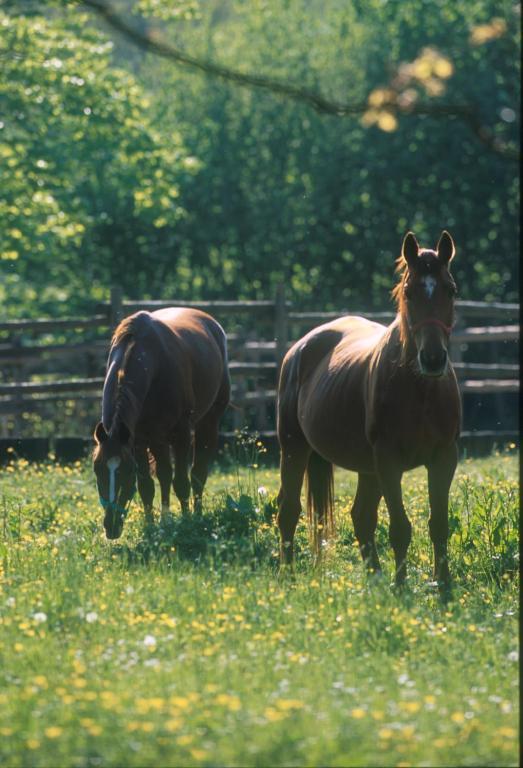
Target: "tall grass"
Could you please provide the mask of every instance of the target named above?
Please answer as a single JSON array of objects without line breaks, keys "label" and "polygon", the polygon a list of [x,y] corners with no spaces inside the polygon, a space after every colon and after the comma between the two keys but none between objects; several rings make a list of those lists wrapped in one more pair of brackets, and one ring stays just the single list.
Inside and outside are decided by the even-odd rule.
[{"label": "tall grass", "polygon": [[14,464],[0,474],[0,761],[7,766],[138,766],[293,765],[372,766],[517,765],[518,736],[518,519],[517,456],[505,455],[461,464],[451,494],[451,564],[455,582],[453,601],[442,605],[432,585],[426,480],[422,471],[405,476],[405,501],[414,526],[408,590],[398,595],[390,587],[393,563],[387,541],[387,511],[380,509],[378,539],[386,576],[370,583],[363,574],[349,516],[355,478],[341,472],[336,475],[337,537],[326,545],[322,571],[314,570],[304,524],[298,527],[296,579],[290,583],[278,577],[274,502],[278,481],[276,471],[247,468],[213,473],[201,517],[175,520],[170,530],[144,532],[138,503],[134,503],[121,540],[114,545],[104,539],[94,483],[88,465],[67,466]]}]

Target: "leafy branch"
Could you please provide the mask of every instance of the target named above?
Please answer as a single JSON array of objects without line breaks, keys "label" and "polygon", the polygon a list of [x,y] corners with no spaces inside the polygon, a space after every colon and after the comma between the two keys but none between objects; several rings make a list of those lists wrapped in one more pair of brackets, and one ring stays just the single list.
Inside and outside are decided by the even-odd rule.
[{"label": "leafy branch", "polygon": [[[342,117],[362,115],[364,119],[371,116],[367,123],[377,122],[384,130],[394,130],[396,121],[394,115],[398,114],[428,116],[440,119],[453,118],[458,119],[468,127],[480,142],[490,150],[511,160],[519,159],[518,149],[497,136],[494,131],[483,123],[477,109],[472,104],[420,102],[415,99],[402,98],[402,93],[394,88],[380,89],[385,96],[373,109],[371,93],[367,100],[350,103],[335,101],[315,91],[286,82],[261,75],[241,72],[221,65],[213,61],[197,58],[174,46],[160,37],[157,33],[138,29],[117,13],[111,5],[101,0],[78,0],[84,5],[96,12],[113,29],[122,34],[140,49],[174,62],[187,68],[240,86],[261,89],[308,105],[319,113]],[[378,111],[387,118],[381,123],[371,117]]]}]

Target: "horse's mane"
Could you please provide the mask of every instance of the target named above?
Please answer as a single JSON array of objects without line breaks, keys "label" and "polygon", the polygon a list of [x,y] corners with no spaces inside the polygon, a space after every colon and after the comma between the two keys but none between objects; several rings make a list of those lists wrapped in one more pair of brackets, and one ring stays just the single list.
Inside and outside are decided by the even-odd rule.
[{"label": "horse's mane", "polygon": [[408,272],[407,267],[407,263],[402,254],[396,261],[395,273],[399,273],[400,278],[398,283],[394,287],[391,292],[392,297],[393,297],[400,320],[400,340],[404,351],[407,341],[409,337],[408,328],[408,324],[405,306],[406,302],[404,294],[404,288],[406,281]]},{"label": "horse's mane", "polygon": [[117,418],[126,423],[125,414],[131,411],[136,412],[139,408],[135,395],[126,384],[126,370],[129,359],[137,341],[150,327],[150,315],[146,312],[139,312],[122,320],[115,330],[111,342],[111,348],[120,345],[124,346],[122,361],[118,371],[113,424]]}]

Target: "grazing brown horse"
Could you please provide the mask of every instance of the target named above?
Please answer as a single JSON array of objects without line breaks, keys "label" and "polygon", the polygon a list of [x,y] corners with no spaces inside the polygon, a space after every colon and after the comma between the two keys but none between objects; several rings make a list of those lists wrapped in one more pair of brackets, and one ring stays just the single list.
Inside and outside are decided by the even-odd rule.
[{"label": "grazing brown horse", "polygon": [[300,495],[305,472],[308,480],[308,508],[318,555],[320,543],[319,526],[327,533],[332,527],[333,486],[333,464],[359,473],[357,490],[351,513],[362,557],[372,571],[380,568],[375,542],[378,503],[384,496],[390,517],[389,537],[395,556],[397,585],[406,577],[406,556],[411,537],[411,526],[402,501],[401,481],[403,472],[421,465],[427,466],[430,509],[429,529],[434,549],[434,577],[444,589],[450,584],[447,556],[449,490],[457,462],[457,445],[461,416],[459,389],[448,355],[456,287],[448,266],[456,251],[451,236],[444,230],[435,250],[420,249],[413,233],[406,234],[397,266],[401,279],[393,291],[399,314],[389,327],[355,316],[343,317],[312,330],[291,348],[283,361],[278,392],[278,434],[281,451],[281,486],[278,499],[278,522],[281,538],[281,563],[293,563],[293,539],[301,509]]},{"label": "grazing brown horse", "polygon": [[[170,308],[151,312],[139,312],[124,319],[117,328],[112,339],[103,391],[102,420],[95,429],[94,467],[101,504],[105,510],[104,526],[108,539],[118,538],[121,534],[126,513],[137,481],[147,521],[152,522],[154,483],[150,473],[149,454],[153,457],[161,490],[162,520],[168,519],[170,488],[172,478],[171,447],[175,456],[174,490],[184,512],[188,512],[191,484],[196,512],[200,509],[203,489],[207,478],[209,462],[217,448],[219,420],[229,402],[230,388],[225,333],[219,324],[207,314],[196,309]],[[189,468],[193,459],[190,479]]]}]

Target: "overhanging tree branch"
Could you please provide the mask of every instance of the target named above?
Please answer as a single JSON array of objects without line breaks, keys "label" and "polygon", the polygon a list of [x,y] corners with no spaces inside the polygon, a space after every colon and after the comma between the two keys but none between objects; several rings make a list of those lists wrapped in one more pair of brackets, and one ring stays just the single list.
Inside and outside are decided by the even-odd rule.
[{"label": "overhanging tree branch", "polygon": [[[260,75],[245,73],[225,67],[212,61],[196,58],[152,34],[139,30],[120,15],[105,0],[78,0],[84,5],[90,8],[100,15],[111,28],[121,33],[129,40],[142,50],[170,60],[187,68],[244,87],[263,89],[308,105],[320,113],[342,117],[362,115],[368,111],[369,105],[367,100],[351,103],[338,102],[328,98],[317,92],[285,82]],[[478,139],[490,150],[509,159],[520,159],[518,150],[495,135],[491,129],[483,124],[477,110],[471,105],[466,104],[422,103],[415,102],[404,106],[394,99],[380,103],[380,109],[393,113],[434,117],[439,118],[455,118],[466,124]]]}]

